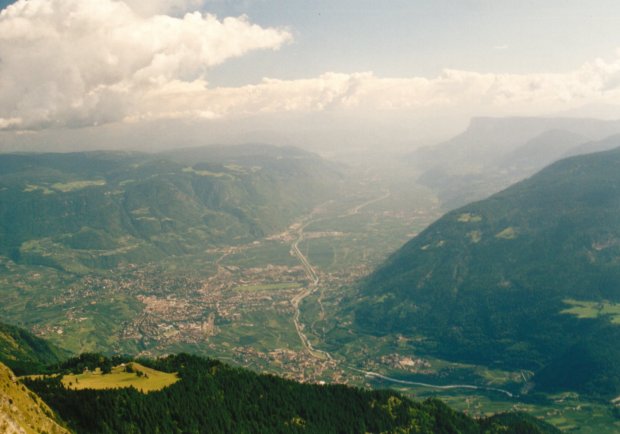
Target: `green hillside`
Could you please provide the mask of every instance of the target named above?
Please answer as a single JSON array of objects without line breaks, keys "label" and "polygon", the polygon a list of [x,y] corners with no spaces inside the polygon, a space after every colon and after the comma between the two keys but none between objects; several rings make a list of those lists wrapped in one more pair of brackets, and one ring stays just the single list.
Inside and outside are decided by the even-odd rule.
[{"label": "green hillside", "polygon": [[411,433],[555,433],[559,431],[528,416],[517,414],[501,415],[478,421],[454,411],[437,399],[416,403],[392,391],[370,391],[339,385],[302,384],[269,375],[260,375],[244,369],[234,368],[216,361],[182,354],[159,359],[140,362],[158,371],[177,373],[181,380],[159,391],[142,393],[133,388],[101,390],[76,390],[64,388],[59,377],[25,381],[37,393],[78,433],[144,433],[167,432],[218,433],[371,433],[388,432]]},{"label": "green hillside", "polygon": [[75,273],[116,266],[119,262],[143,263],[159,259],[167,255],[177,255],[202,251],[210,245],[243,243],[284,228],[297,216],[311,209],[337,187],[339,176],[337,171],[315,155],[294,149],[262,146],[254,155],[245,148],[204,148],[183,150],[170,154],[149,154],[114,152],[55,154],[0,154],[0,254],[17,263],[48,266]]},{"label": "green hillside", "polygon": [[359,287],[359,293],[344,303],[353,312],[357,329],[372,334],[400,333],[415,338],[415,349],[451,360],[537,371],[536,384],[547,391],[569,389],[614,398],[620,391],[620,352],[620,261],[620,148],[612,151],[561,160],[532,177],[485,200],[471,204],[447,214],[395,253]]},{"label": "green hillside", "polygon": [[50,364],[57,363],[69,354],[64,351],[20,328],[0,323],[0,362],[8,366],[18,375],[35,372]]},{"label": "green hillside", "polygon": [[67,434],[70,432],[63,427],[56,421],[50,408],[37,396],[20,384],[12,371],[0,362],[0,431],[4,434],[21,434],[25,433],[30,434],[40,433],[57,434]]}]

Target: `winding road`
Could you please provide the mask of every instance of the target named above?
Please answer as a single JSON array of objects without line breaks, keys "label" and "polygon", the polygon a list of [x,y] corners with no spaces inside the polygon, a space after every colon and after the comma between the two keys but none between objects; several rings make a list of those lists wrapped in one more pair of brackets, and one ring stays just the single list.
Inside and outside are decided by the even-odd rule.
[{"label": "winding road", "polygon": [[[301,323],[300,316],[300,306],[303,300],[318,290],[320,278],[313,266],[299,248],[299,244],[303,241],[305,228],[312,223],[322,220],[312,218],[316,212],[316,208],[302,223],[297,232],[297,237],[291,246],[291,251],[293,255],[297,257],[303,267],[310,282],[309,285],[291,299],[295,312],[293,319],[297,333],[303,346],[312,356],[322,360],[328,359],[335,360],[328,352],[321,350],[315,349],[304,332],[305,325]],[[342,365],[340,367],[363,374],[367,377],[376,378],[397,384],[425,387],[440,390],[465,389],[500,393],[512,398],[516,396],[509,391],[499,388],[462,384],[437,385],[426,383],[403,380],[394,378],[375,372],[363,370],[348,366]],[[387,189],[386,192],[379,197],[367,201],[350,209],[344,214],[336,217],[345,217],[357,214],[365,207],[389,197],[392,194]]]},{"label": "winding road", "polygon": [[[312,345],[304,332],[305,327],[300,320],[300,305],[302,301],[317,290],[320,279],[318,274],[305,255],[299,250],[299,244],[304,240],[304,231],[307,226],[323,219],[312,219],[313,216],[322,205],[319,205],[305,220],[298,229],[298,236],[291,246],[291,251],[293,255],[297,257],[303,267],[310,282],[310,285],[290,300],[295,309],[294,320],[295,327],[300,340],[307,351],[314,356],[323,359],[333,360],[332,356],[327,352],[315,349]],[[355,206],[342,215],[337,216],[337,218],[351,216],[359,213],[361,209],[374,203],[388,198],[391,194],[389,190],[386,190],[380,197],[374,198]],[[321,310],[324,309],[319,299]]]},{"label": "winding road", "polygon": [[305,288],[291,299],[291,303],[295,310],[293,321],[298,335],[302,344],[309,353],[314,357],[321,359],[326,359],[333,360],[332,356],[328,353],[324,351],[315,349],[312,345],[304,332],[305,327],[300,320],[300,305],[303,300],[318,289],[318,285],[320,280],[319,275],[299,248],[299,244],[304,238],[304,230],[309,224],[313,222],[312,217],[316,211],[315,209],[306,222],[302,224],[298,230],[298,236],[291,246],[291,251],[298,259],[302,265],[310,282],[309,286]]}]

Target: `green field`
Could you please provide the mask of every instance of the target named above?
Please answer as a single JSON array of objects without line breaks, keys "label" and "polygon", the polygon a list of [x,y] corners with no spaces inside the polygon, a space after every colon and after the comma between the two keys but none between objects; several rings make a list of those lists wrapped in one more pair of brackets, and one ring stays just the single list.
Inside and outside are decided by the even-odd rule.
[{"label": "green field", "polygon": [[603,301],[598,302],[590,301],[579,301],[571,299],[567,299],[563,302],[573,307],[561,311],[561,313],[574,315],[581,319],[590,318],[598,318],[602,316],[608,316],[612,323],[620,325],[620,304]]},{"label": "green field", "polygon": [[[441,390],[429,387],[403,385],[378,378],[365,377],[358,380],[357,385],[379,388],[391,388],[415,399],[439,398],[451,407],[464,412],[473,417],[482,417],[502,412],[513,411],[522,411],[543,420],[566,432],[585,434],[612,434],[620,432],[620,420],[617,416],[617,408],[604,402],[591,400],[572,392],[553,395],[521,395],[520,372],[510,372],[471,365],[458,364],[432,358],[428,360],[436,373],[425,378],[421,376],[414,380],[432,384],[474,384],[488,387],[507,388],[516,394],[511,398],[498,392],[490,391],[459,389]],[[349,345],[346,354],[346,361],[368,362],[364,355],[372,348],[383,354],[399,352],[398,348],[386,339],[368,340],[367,346],[356,348]],[[409,379],[411,374],[396,369],[373,367],[373,370],[393,378]],[[525,373],[525,377],[530,377],[531,373]]]},{"label": "green field", "polygon": [[[366,212],[357,214],[332,218],[321,219],[308,225],[305,230],[308,237],[300,243],[300,249],[313,265],[326,272],[345,272],[352,267],[361,266],[374,266],[380,263],[392,252],[401,246],[414,234],[422,230],[429,222],[431,216],[412,216],[402,217]],[[312,233],[320,233],[328,232],[318,237],[312,237]],[[335,231],[336,235],[328,234]]]},{"label": "green field", "polygon": [[267,308],[258,310],[247,310],[243,312],[240,318],[227,324],[219,325],[219,334],[209,338],[209,342],[222,350],[222,354],[227,354],[229,348],[237,346],[247,346],[262,352],[266,352],[281,348],[296,350],[300,350],[302,346],[294,326],[291,312],[285,312],[281,313],[273,309]]},{"label": "green field", "polygon": [[[473,393],[441,393],[440,398],[453,408],[464,411],[473,416],[484,415],[513,410],[526,412],[549,423],[566,432],[585,434],[614,434],[620,432],[620,422],[613,414],[613,410],[607,405],[581,399],[575,394],[567,394],[552,396],[545,402],[531,402],[515,400],[504,400],[489,396]],[[411,390],[407,393],[420,397],[438,396],[435,392],[428,390]],[[400,390],[406,393],[408,390]]]},{"label": "green field", "polygon": [[380,373],[392,378],[438,385],[462,384],[504,389],[516,395],[512,398],[496,391],[457,389],[441,390],[436,388],[406,385],[377,378],[366,377],[362,374],[356,377],[356,371],[349,372],[349,377],[355,385],[376,388],[392,388],[416,399],[432,397],[439,398],[455,409],[462,410],[475,417],[513,410],[523,411],[552,424],[564,431],[585,434],[610,434],[620,432],[620,419],[617,415],[617,408],[605,402],[592,400],[574,393],[547,395],[528,393],[524,379],[530,382],[534,372],[517,370],[511,371],[471,364],[455,363],[427,356],[422,356],[430,365],[428,374],[416,374],[381,363],[381,357],[396,354],[403,356],[420,357],[415,345],[423,341],[423,337],[406,339],[392,336],[366,336],[362,339],[354,339],[345,317],[341,317],[338,322],[339,326],[334,327],[332,310],[340,297],[346,293],[346,288],[328,291],[324,297],[323,304],[327,311],[327,328],[323,327],[324,321],[318,321],[319,313],[316,302],[317,294],[307,297],[302,306],[303,323],[313,325],[307,330],[315,348],[330,351],[333,356],[348,366]]},{"label": "green field", "polygon": [[121,365],[113,368],[111,373],[107,374],[102,374],[98,367],[94,372],[86,372],[78,375],[72,374],[63,376],[62,382],[65,387],[75,390],[90,389],[102,390],[133,387],[144,393],[160,390],[175,383],[180,380],[175,373],[167,373],[148,368],[137,363],[133,362],[129,364],[132,368],[134,372],[126,372],[125,366]]},{"label": "green field", "polygon": [[[293,321],[294,310],[288,302],[306,282],[299,259],[291,254],[291,245],[299,235],[298,228],[307,223],[298,247],[320,275],[319,287],[301,303],[301,322],[312,347],[330,352],[340,362],[338,367],[353,384],[395,388],[417,397],[438,396],[453,406],[475,415],[520,408],[569,431],[577,425],[582,433],[612,433],[620,430],[611,405],[589,402],[578,397],[550,397],[544,404],[505,399],[501,396],[463,391],[439,391],[433,388],[405,387],[347,371],[349,365],[404,379],[413,374],[388,367],[379,359],[394,354],[421,356],[422,336],[409,336],[409,340],[392,339],[397,335],[371,336],[356,340],[350,317],[336,309],[354,283],[432,221],[436,212],[434,198],[422,189],[390,190],[392,195],[363,207],[359,206],[382,196],[383,184],[374,191],[359,191],[287,223],[297,223],[286,237],[268,237],[284,230],[285,226],[264,225],[254,238],[246,235],[243,225],[219,210],[198,215],[219,231],[190,230],[160,231],[160,221],[182,223],[180,215],[168,210],[152,210],[155,204],[140,198],[130,210],[132,221],[149,240],[111,236],[115,249],[102,247],[108,240],[93,229],[28,240],[21,244],[20,252],[29,262],[11,263],[7,256],[0,257],[0,314],[73,351],[109,351],[134,354],[147,350],[153,354],[187,351],[220,358],[256,370],[286,374],[290,366],[269,354],[281,349],[303,354],[304,350]],[[185,340],[173,340],[163,333],[160,340],[123,338],[122,327],[143,313],[142,296],[148,296],[167,306],[147,317],[148,334],[160,326],[174,327],[185,319],[170,300],[192,300],[204,283],[206,288],[222,288],[225,315],[215,317],[211,333]],[[521,372],[466,365],[425,357],[434,372],[426,381],[435,384],[471,384],[520,390]],[[174,375],[141,368],[147,378],[115,368],[112,374],[90,373],[66,376],[62,381],[71,388],[108,388],[133,386],[142,391],[157,390],[178,380]],[[584,318],[606,317],[612,322],[620,325],[620,304],[567,299],[564,314]],[[207,169],[183,169],[180,173],[223,182],[236,177]],[[51,194],[93,186],[79,180],[49,185]],[[460,228],[483,223],[480,216],[472,212],[455,216]],[[519,232],[503,224],[489,238],[513,238]],[[205,304],[204,311],[188,313],[197,324],[216,309]],[[167,248],[165,257],[152,256],[147,247],[153,242]],[[468,229],[467,236],[473,241],[485,241],[484,232]],[[40,185],[26,187],[34,194],[47,193]],[[92,248],[75,247],[82,240],[94,242]],[[245,210],[250,217],[260,214],[257,207]],[[199,297],[213,295],[201,289]],[[163,318],[164,309],[170,309],[169,318]],[[228,299],[238,304],[227,306]],[[240,194],[231,186],[231,194]],[[107,258],[113,252],[118,258]]]},{"label": "green field", "polygon": [[266,284],[248,285],[238,286],[233,289],[239,291],[260,291],[285,290],[296,289],[301,287],[301,283],[297,282],[291,283],[282,283]]},{"label": "green field", "polygon": [[102,186],[106,185],[106,181],[102,179],[98,180],[81,180],[64,183],[60,183],[58,182],[51,185],[53,189],[60,191],[64,193],[82,189],[84,188],[98,186]]},{"label": "green field", "polygon": [[253,267],[263,267],[270,264],[274,265],[291,266],[295,266],[299,264],[298,260],[290,254],[290,244],[273,241],[263,241],[258,244],[252,246],[240,252],[231,254],[223,259],[221,264],[225,266],[233,266],[250,268]]}]

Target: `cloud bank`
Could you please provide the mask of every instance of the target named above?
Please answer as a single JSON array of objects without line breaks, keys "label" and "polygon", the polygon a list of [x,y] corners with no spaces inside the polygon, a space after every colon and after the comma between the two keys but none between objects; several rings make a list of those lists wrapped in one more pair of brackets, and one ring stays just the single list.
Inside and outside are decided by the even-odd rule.
[{"label": "cloud bank", "polygon": [[195,11],[200,9],[204,2],[203,0],[125,0],[125,3],[130,6],[133,11],[141,15],[150,16],[158,14],[171,15],[182,15],[183,13]]},{"label": "cloud bank", "polygon": [[142,95],[141,108],[125,119],[192,118],[226,119],[271,113],[339,111],[358,112],[401,112],[435,114],[445,111],[458,112],[468,115],[490,114],[497,115],[543,115],[597,103],[620,104],[620,60],[609,62],[598,60],[587,64],[575,71],[558,74],[499,74],[454,70],[446,70],[438,77],[382,78],[370,72],[345,74],[327,72],[316,78],[293,80],[264,79],[261,83],[238,87],[209,88],[196,82],[172,81],[150,90]]},{"label": "cloud bank", "polygon": [[20,0],[0,12],[0,128],[33,129],[51,126],[83,126],[122,120],[126,117],[148,116],[152,109],[163,115],[162,109],[147,105],[153,93],[161,92],[171,94],[181,89],[186,96],[190,90],[198,94],[207,88],[206,74],[209,69],[230,59],[258,49],[278,49],[292,38],[286,29],[263,28],[250,22],[246,17],[218,19],[214,16],[198,12],[188,13],[179,18],[154,13],[174,6],[185,7],[192,2],[172,1],[154,2],[154,10],[137,12],[124,2],[108,0]]},{"label": "cloud bank", "polygon": [[288,29],[259,27],[246,17],[220,19],[212,15],[189,11],[201,5],[201,0],[112,1],[107,0],[20,0],[0,13],[0,129],[27,130],[88,126],[119,122],[127,123],[161,119],[224,119],[292,113],[340,112],[369,114],[373,112],[435,114],[445,111],[470,115],[484,114],[505,115],[541,115],[596,103],[620,104],[620,58],[588,62],[576,70],[563,73],[499,74],[447,69],[436,77],[383,78],[370,72],[340,73],[327,72],[317,77],[297,80],[264,79],[259,83],[237,87],[210,87],[207,72],[228,60],[255,50],[278,50],[293,39]]}]

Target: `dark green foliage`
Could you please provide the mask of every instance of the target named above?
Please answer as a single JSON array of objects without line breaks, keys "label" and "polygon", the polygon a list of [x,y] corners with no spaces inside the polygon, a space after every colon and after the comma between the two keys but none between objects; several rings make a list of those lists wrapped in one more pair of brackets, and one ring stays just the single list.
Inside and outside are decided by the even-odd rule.
[{"label": "dark green foliage", "polygon": [[[620,327],[612,327],[608,326],[596,332],[583,338],[553,359],[550,364],[538,372],[534,380],[544,390],[559,392],[567,390],[578,390],[593,396],[608,397],[617,397],[620,381],[620,370],[617,363],[620,359]],[[598,375],[592,375],[593,370]]]},{"label": "dark green foliage", "polygon": [[[259,375],[243,369],[233,368],[216,361],[182,354],[152,361],[144,360],[139,362],[156,369],[180,374],[181,381],[161,391],[144,394],[132,389],[98,391],[90,390],[72,391],[64,389],[57,378],[27,382],[28,386],[42,397],[77,433],[259,433],[363,433],[367,432],[444,433],[519,432],[506,430],[523,421],[516,415],[513,420],[497,421],[482,428],[486,421],[478,422],[452,410],[440,401],[431,399],[418,404],[391,391],[368,391],[340,385],[326,386],[302,384],[269,375]],[[531,429],[532,433],[554,432]]]},{"label": "dark green foliage", "polygon": [[[362,284],[358,295],[349,300],[347,307],[353,311],[357,328],[368,333],[402,333],[409,336],[425,336],[418,348],[448,359],[515,368],[539,369],[553,361],[564,367],[565,385],[587,393],[599,392],[611,396],[620,394],[620,364],[610,365],[611,347],[619,344],[617,325],[611,325],[611,317],[583,318],[561,312],[571,307],[564,302],[568,299],[614,303],[620,302],[620,150],[561,160],[533,177],[487,199],[450,212],[404,246]],[[540,385],[559,387],[557,375],[554,381],[541,381]],[[583,356],[578,361],[567,356],[576,352]],[[587,341],[588,351],[580,349]],[[564,353],[569,359],[557,358]]]},{"label": "dark green foliage", "polygon": [[508,434],[532,434],[536,433],[547,434],[560,434],[560,430],[525,413],[504,413],[498,414],[481,421],[482,432],[502,432]]},{"label": "dark green foliage", "polygon": [[67,374],[71,373],[76,374],[82,374],[85,370],[94,371],[98,368],[104,373],[110,373],[113,366],[130,361],[132,357],[124,356],[117,356],[107,357],[98,353],[83,353],[76,357],[73,357],[58,364],[50,366],[49,371],[54,372]]},{"label": "dark green foliage", "polygon": [[31,374],[45,371],[45,366],[56,363],[68,355],[68,353],[20,328],[0,323],[0,362],[3,363],[13,370],[18,375]]},{"label": "dark green foliage", "polygon": [[333,192],[339,179],[338,171],[315,155],[290,148],[269,147],[254,158],[237,156],[250,150],[231,147],[212,153],[208,148],[177,151],[172,155],[152,155],[136,153],[106,152],[60,154],[0,154],[0,255],[9,257],[16,262],[49,266],[79,273],[94,268],[110,268],[121,262],[142,263],[173,255],[202,251],[209,244],[235,244],[249,241],[287,226],[293,218],[309,210]]}]

